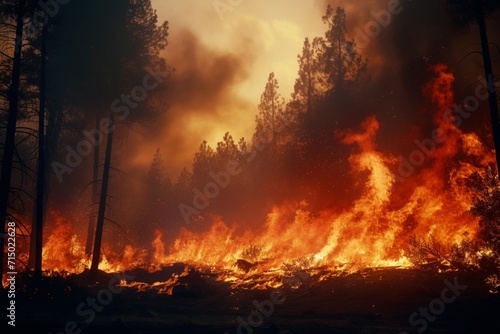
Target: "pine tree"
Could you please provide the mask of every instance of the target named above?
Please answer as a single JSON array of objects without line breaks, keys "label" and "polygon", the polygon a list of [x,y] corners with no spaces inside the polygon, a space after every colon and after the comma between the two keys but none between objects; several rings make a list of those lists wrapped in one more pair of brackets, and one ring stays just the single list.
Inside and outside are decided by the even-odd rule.
[{"label": "pine tree", "polygon": [[261,96],[260,102],[258,106],[259,113],[256,118],[256,129],[253,138],[253,145],[264,147],[270,144],[274,156],[276,155],[278,134],[282,131],[285,124],[284,115],[284,109],[285,103],[284,98],[278,93],[279,85],[274,73],[270,73],[264,91]]},{"label": "pine tree", "polygon": [[3,151],[0,181],[0,235],[2,236],[0,239],[0,274],[3,274],[3,266],[4,242],[7,238],[4,238],[6,221],[8,214],[9,200],[9,196],[11,185],[13,161],[14,153],[16,149],[16,144],[15,140],[19,108],[20,84],[22,57],[21,57],[23,38],[23,31],[25,22],[26,4],[26,0],[22,0],[13,5],[14,12],[8,13],[16,18],[14,18],[15,31],[14,54],[12,62],[12,70],[10,74],[10,82],[8,94],[8,114],[4,148]]},{"label": "pine tree", "polygon": [[[42,274],[42,259],[43,233],[46,186],[46,151],[45,128],[46,100],[46,62],[47,54],[46,47],[47,29],[46,25],[42,28],[41,39],[40,72],[39,97],[38,128],[38,161],[36,186],[35,223],[33,227],[35,242],[35,260],[34,273],[36,279],[41,280]],[[42,13],[43,17],[45,17],[45,13]]]},{"label": "pine tree", "polygon": [[229,161],[237,161],[239,154],[238,148],[229,132],[226,132],[224,136],[222,141],[217,143],[217,147],[216,149],[217,155],[216,160],[217,170],[221,170],[225,169]]},{"label": "pine tree", "polygon": [[[189,171],[185,166],[181,171],[174,185],[174,187],[177,192],[182,193],[190,192],[191,190],[192,181],[193,177],[193,173]],[[175,196],[178,198],[185,198],[182,196]]]},{"label": "pine tree", "polygon": [[322,18],[324,23],[328,25],[328,29],[325,34],[323,56],[324,67],[328,77],[327,81],[333,93],[341,93],[355,85],[360,78],[361,74],[365,72],[367,63],[358,52],[355,45],[354,40],[347,40],[346,36],[347,32],[346,19],[346,14],[344,9],[338,6],[334,12],[332,7],[328,4],[326,13]]},{"label": "pine tree", "polygon": [[148,171],[147,180],[148,191],[151,193],[154,198],[154,202],[159,204],[163,206],[165,205],[166,199],[171,191],[173,186],[171,181],[167,174],[164,160],[161,152],[159,148],[156,149],[152,162]]},{"label": "pine tree", "polygon": [[292,97],[292,101],[296,101],[298,105],[298,109],[305,111],[308,115],[311,113],[313,96],[315,92],[315,81],[313,75],[315,68],[314,69],[315,62],[313,58],[313,53],[311,45],[308,38],[306,38],[303,45],[302,54],[298,56],[299,68],[298,78],[295,83],[294,90]]},{"label": "pine tree", "polygon": [[159,148],[157,148],[153,157],[152,162],[148,171],[148,178],[151,184],[155,184],[161,187],[165,183],[167,179],[164,167],[165,163]]},{"label": "pine tree", "polygon": [[210,172],[216,170],[215,163],[215,153],[206,140],[204,140],[200,145],[199,150],[195,155],[193,159],[192,174],[192,180],[193,184],[199,186],[203,187],[208,180]]},{"label": "pine tree", "polygon": [[143,197],[143,210],[140,219],[148,222],[147,226],[141,226],[138,233],[145,243],[151,243],[155,230],[167,227],[167,216],[168,206],[172,204],[173,186],[170,179],[167,174],[164,160],[161,152],[158,147],[153,157],[147,176],[145,184],[146,186],[145,193]]},{"label": "pine tree", "polygon": [[305,120],[310,120],[313,112],[319,101],[324,96],[327,86],[324,71],[319,60],[319,55],[322,50],[323,39],[316,37],[311,44],[309,38],[305,38],[301,55],[297,55],[299,64],[298,77],[296,80],[290,102],[286,111],[293,114],[289,116],[290,120],[297,125]]},{"label": "pine tree", "polygon": [[[158,27],[157,23],[158,19],[156,12],[152,9],[151,0],[135,0],[130,2],[122,8],[127,10],[124,25],[125,31],[118,31],[115,37],[121,41],[120,45],[124,47],[124,53],[119,57],[122,61],[119,65],[121,77],[125,80],[125,87],[121,88],[131,89],[131,85],[137,82],[142,82],[144,75],[143,68],[150,66],[165,70],[165,61],[158,55],[167,45],[168,25],[167,21]],[[93,273],[97,272],[100,259],[102,237],[107,201],[107,195],[112,154],[113,131],[108,131],[100,197],[95,239],[91,267]],[[144,101],[142,108],[135,108],[127,117],[127,122],[138,122],[156,115],[156,108],[149,106]],[[117,77],[109,78],[108,86],[118,86]],[[109,116],[110,124],[114,125],[115,113],[110,109]],[[114,64],[115,59],[108,59],[112,62],[108,65]],[[136,46],[130,49],[130,45]]]}]

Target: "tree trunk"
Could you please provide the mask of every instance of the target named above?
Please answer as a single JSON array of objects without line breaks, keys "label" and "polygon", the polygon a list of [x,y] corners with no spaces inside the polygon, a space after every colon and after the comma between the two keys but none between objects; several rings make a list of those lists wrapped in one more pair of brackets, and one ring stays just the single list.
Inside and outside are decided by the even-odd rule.
[{"label": "tree trunk", "polygon": [[[103,176],[102,181],[98,215],[95,237],[94,247],[92,261],[90,269],[92,273],[97,273],[100,259],[100,254],[105,214],[110,169],[112,148],[113,132],[110,128],[107,139],[105,157],[105,161],[103,171]],[[114,127],[114,114],[111,110],[110,115],[110,127]]]},{"label": "tree trunk", "polygon": [[15,141],[16,125],[19,106],[18,107],[21,66],[21,58],[24,18],[24,7],[25,1],[22,0],[19,5],[18,14],[16,21],[16,36],[11,81],[11,85],[9,91],[9,107],[6,134],[0,179],[0,269],[0,278],[3,273],[5,232],[5,225],[7,217],[8,203],[11,180],[13,156],[15,149]]},{"label": "tree trunk", "polygon": [[[94,153],[93,157],[94,161],[93,170],[92,188],[91,207],[91,211],[89,217],[89,222],[87,234],[86,251],[86,255],[90,255],[92,252],[92,247],[94,239],[95,231],[95,222],[96,216],[95,216],[93,207],[98,200],[98,184],[99,158],[99,152],[100,146],[99,139],[99,135],[97,132],[95,136]],[[96,116],[96,129],[100,128],[99,127],[99,121]]]},{"label": "tree trunk", "polygon": [[274,104],[276,93],[274,83],[274,79],[273,77],[272,88],[272,98],[271,102],[272,124],[271,123],[272,131],[272,154],[273,168],[275,168],[276,156],[276,138],[277,134],[275,130],[275,104]]},{"label": "tree trunk", "polygon": [[343,81],[344,77],[343,71],[342,60],[342,51],[341,38],[339,33],[338,40],[338,73],[339,79],[337,83],[338,86],[339,84],[338,90],[336,86],[335,88],[336,92],[338,92],[342,90]]},{"label": "tree trunk", "polygon": [[308,60],[307,81],[307,112],[306,110],[308,121],[311,116],[312,110],[312,91],[313,87],[312,82],[312,60],[310,56]]},{"label": "tree trunk", "polygon": [[494,142],[496,154],[497,171],[500,175],[500,122],[497,101],[492,67],[486,28],[485,18],[482,14],[477,17],[477,22],[479,26],[483,58],[485,72],[487,83],[488,95],[491,118]]},{"label": "tree trunk", "polygon": [[35,279],[41,279],[42,273],[42,257],[43,235],[44,204],[45,200],[46,157],[45,154],[45,114],[46,92],[46,34],[47,30],[45,24],[42,29],[41,44],[41,65],[40,88],[38,127],[38,151],[39,149],[36,194],[36,223],[34,227],[35,247],[35,258],[34,271]]}]

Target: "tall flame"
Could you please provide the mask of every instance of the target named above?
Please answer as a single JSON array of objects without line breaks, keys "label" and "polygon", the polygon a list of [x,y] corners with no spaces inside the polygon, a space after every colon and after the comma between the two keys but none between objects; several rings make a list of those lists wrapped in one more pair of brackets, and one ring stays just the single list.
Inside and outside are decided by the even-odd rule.
[{"label": "tall flame", "polygon": [[[463,178],[493,162],[494,157],[475,133],[465,133],[454,125],[451,111],[454,101],[453,85],[454,76],[447,66],[441,64],[431,68],[433,78],[422,90],[432,105],[435,132],[443,139],[438,143],[427,140],[428,152],[421,152],[420,168],[400,182],[394,170],[399,160],[376,149],[376,136],[381,125],[373,114],[363,122],[359,132],[349,131],[336,133],[342,144],[353,146],[353,152],[349,158],[353,171],[363,183],[362,193],[350,206],[339,212],[329,208],[317,213],[310,212],[306,201],[275,206],[260,229],[248,230],[242,233],[236,227],[230,228],[219,218],[215,217],[213,225],[205,232],[194,233],[183,227],[171,246],[164,245],[162,231],[156,231],[152,246],[154,251],[148,261],[146,256],[139,262],[141,250],[127,245],[121,260],[114,264],[106,263],[106,269],[124,269],[136,266],[150,266],[154,270],[168,263],[181,262],[213,268],[235,269],[238,259],[245,260],[246,269],[267,271],[278,270],[294,263],[312,267],[324,266],[328,268],[350,268],[388,266],[406,266],[410,264],[404,253],[408,239],[412,235],[422,238],[432,235],[444,245],[450,246],[467,238],[474,238],[478,228],[477,220],[466,212],[470,206],[471,199],[464,186]],[[68,270],[68,266],[77,270],[86,265],[83,249],[70,226],[63,218],[56,218],[55,228],[51,236],[47,238],[44,248],[44,267],[56,270]]]}]

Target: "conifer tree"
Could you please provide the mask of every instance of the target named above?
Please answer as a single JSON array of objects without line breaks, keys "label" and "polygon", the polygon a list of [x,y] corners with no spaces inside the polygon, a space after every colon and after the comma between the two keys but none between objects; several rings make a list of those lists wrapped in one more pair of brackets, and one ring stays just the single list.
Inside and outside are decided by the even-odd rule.
[{"label": "conifer tree", "polygon": [[324,38],[324,47],[323,58],[324,66],[330,88],[333,93],[343,93],[346,89],[353,88],[360,78],[361,74],[365,72],[367,63],[359,53],[356,48],[354,40],[347,40],[346,36],[347,32],[346,18],[346,14],[344,9],[338,6],[335,11],[329,4],[326,13],[323,17],[323,22],[329,26]]}]

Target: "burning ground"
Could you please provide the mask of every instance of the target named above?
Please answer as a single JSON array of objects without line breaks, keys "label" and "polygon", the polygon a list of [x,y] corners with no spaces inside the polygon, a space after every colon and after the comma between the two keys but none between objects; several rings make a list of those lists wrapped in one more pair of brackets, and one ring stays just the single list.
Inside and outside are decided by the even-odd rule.
[{"label": "burning ground", "polygon": [[[178,333],[251,333],[291,333],[328,332],[351,333],[391,333],[412,332],[429,327],[434,333],[456,333],[487,332],[496,326],[493,319],[499,307],[498,278],[487,266],[488,260],[494,267],[495,257],[486,243],[480,243],[480,219],[467,211],[474,203],[474,195],[466,184],[473,173],[482,173],[494,160],[493,155],[475,134],[463,131],[444,117],[454,104],[453,75],[446,65],[431,67],[432,78],[423,88],[433,112],[438,142],[424,141],[428,151],[422,149],[407,159],[418,161],[414,156],[432,161],[412,175],[394,173],[392,168],[397,158],[377,150],[377,134],[381,126],[375,115],[368,117],[359,128],[334,133],[342,143],[353,149],[348,159],[355,177],[362,181],[360,194],[344,211],[322,210],[314,214],[306,201],[275,205],[260,228],[243,230],[225,223],[221,217],[214,217],[207,229],[195,232],[184,226],[171,243],[165,243],[167,231],[156,229],[150,246],[141,248],[130,244],[119,250],[105,243],[98,278],[85,270],[90,264],[83,245],[70,222],[55,211],[50,214],[57,221],[44,246],[44,267],[55,276],[44,278],[43,289],[31,290],[30,278],[25,276],[23,297],[31,300],[23,313],[30,316],[19,321],[27,326],[43,317],[42,327],[52,331],[71,320],[87,331],[102,332],[118,328],[124,332],[157,331],[165,328]],[[89,306],[73,311],[86,296],[97,296],[113,279],[117,293],[103,298],[95,311],[95,321]],[[35,311],[40,302],[52,305],[44,311]],[[113,272],[121,272],[124,279],[115,279]]]},{"label": "burning ground", "polygon": [[[454,76],[446,65],[437,65],[430,70],[433,77],[424,87],[434,119],[434,131],[438,136],[416,140],[415,148],[407,157],[400,157],[406,163],[398,163],[397,157],[378,151],[376,138],[381,126],[375,115],[370,116],[355,130],[336,131],[334,135],[352,151],[348,159],[352,175],[358,185],[359,195],[343,209],[313,210],[306,200],[298,202],[289,201],[273,206],[258,228],[250,229],[226,222],[221,216],[197,214],[203,222],[193,221],[180,228],[177,235],[168,236],[174,232],[159,228],[155,229],[148,247],[141,247],[132,242],[119,248],[110,244],[104,246],[103,270],[129,270],[138,266],[152,269],[178,262],[218,269],[231,269],[238,258],[257,263],[260,271],[277,270],[285,263],[302,261],[312,267],[323,266],[353,270],[369,267],[410,266],[415,259],[409,258],[408,241],[412,238],[424,243],[432,238],[448,253],[453,247],[477,240],[480,229],[479,218],[470,213],[474,194],[466,184],[471,175],[482,172],[494,163],[494,155],[475,133],[462,131],[450,117],[455,99],[452,88]],[[56,222],[55,227],[50,231],[44,251],[44,263],[48,270],[80,273],[86,266],[84,248],[71,222],[55,211],[50,214]]]}]

